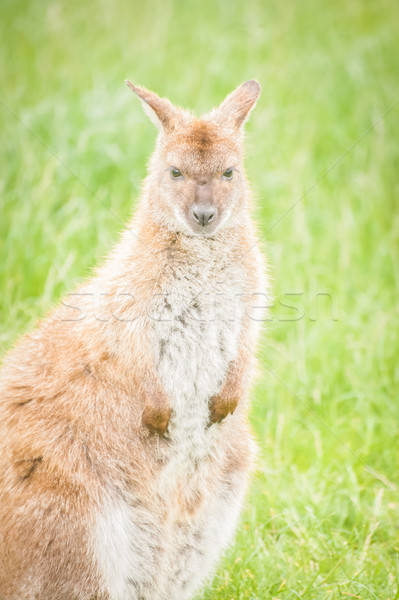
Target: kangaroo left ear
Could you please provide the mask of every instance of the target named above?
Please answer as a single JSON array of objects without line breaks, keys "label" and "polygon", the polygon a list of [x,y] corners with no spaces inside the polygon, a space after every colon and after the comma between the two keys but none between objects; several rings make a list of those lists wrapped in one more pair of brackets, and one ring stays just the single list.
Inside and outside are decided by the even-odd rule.
[{"label": "kangaroo left ear", "polygon": [[210,117],[215,121],[227,127],[238,129],[244,124],[261,93],[261,87],[258,81],[254,80],[250,80],[242,84],[226,97],[220,106],[211,113]]},{"label": "kangaroo left ear", "polygon": [[128,86],[142,101],[144,110],[150,118],[159,129],[170,130],[174,129],[175,126],[179,119],[179,109],[175,108],[168,99],[159,97],[157,94],[143,87],[139,87],[132,84],[130,81],[126,80]]}]

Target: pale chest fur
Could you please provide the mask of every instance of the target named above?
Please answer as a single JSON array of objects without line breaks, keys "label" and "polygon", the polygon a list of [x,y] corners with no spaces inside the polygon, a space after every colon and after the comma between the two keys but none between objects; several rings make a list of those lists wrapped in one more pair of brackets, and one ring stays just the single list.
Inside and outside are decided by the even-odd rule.
[{"label": "pale chest fur", "polygon": [[221,257],[209,251],[205,253],[200,251],[193,261],[175,260],[165,271],[162,283],[162,292],[153,295],[150,308],[151,321],[150,330],[150,342],[158,375],[171,404],[172,414],[168,435],[182,459],[195,461],[209,453],[216,436],[217,428],[207,428],[209,415],[208,402],[212,395],[217,393],[226,377],[229,365],[237,357],[244,310],[243,300],[246,289],[245,274],[241,266],[227,256]]}]

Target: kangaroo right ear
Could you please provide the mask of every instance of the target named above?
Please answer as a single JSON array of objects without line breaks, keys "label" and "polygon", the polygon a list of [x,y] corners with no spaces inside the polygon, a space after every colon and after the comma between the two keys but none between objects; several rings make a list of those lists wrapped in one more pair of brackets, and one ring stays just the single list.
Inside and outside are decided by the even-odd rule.
[{"label": "kangaroo right ear", "polygon": [[139,87],[132,84],[129,80],[125,80],[129,88],[138,95],[142,102],[144,110],[152,121],[160,129],[169,130],[173,130],[179,118],[178,111],[167,98],[161,98],[153,92],[143,87]]},{"label": "kangaroo right ear", "polygon": [[245,82],[228,95],[219,108],[213,110],[211,116],[215,121],[223,125],[234,129],[238,129],[245,123],[261,92],[261,87],[258,81],[254,80],[250,80]]}]

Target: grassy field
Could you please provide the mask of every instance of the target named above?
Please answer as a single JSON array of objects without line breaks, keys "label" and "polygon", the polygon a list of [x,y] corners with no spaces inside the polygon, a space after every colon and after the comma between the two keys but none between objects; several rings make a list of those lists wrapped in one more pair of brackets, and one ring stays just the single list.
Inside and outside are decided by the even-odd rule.
[{"label": "grassy field", "polygon": [[1,0],[0,93],[0,348],[2,353],[107,253],[135,204],[156,133],[123,81],[128,78],[197,111],[207,110],[243,80],[256,76],[263,86],[263,94],[247,128],[247,170],[257,201],[257,215],[273,280],[274,301],[260,354],[261,370],[254,396],[252,421],[260,446],[259,462],[234,546],[220,565],[217,575],[198,600],[272,600],[353,598],[387,600],[399,599],[399,397],[399,340],[399,103],[399,27],[399,7],[395,0],[338,0],[329,3],[259,0],[183,2],[172,0],[82,2]]}]

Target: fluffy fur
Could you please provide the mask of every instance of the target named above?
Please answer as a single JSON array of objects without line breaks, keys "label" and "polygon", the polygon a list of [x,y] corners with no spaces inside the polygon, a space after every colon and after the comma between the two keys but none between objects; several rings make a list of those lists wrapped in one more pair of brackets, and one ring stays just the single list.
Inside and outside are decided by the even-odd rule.
[{"label": "fluffy fur", "polygon": [[[252,358],[256,345],[259,322],[251,319],[248,310],[255,295],[264,291],[262,263],[250,215],[249,193],[243,169],[241,127],[260,93],[259,84],[251,80],[234,91],[220,107],[199,120],[148,90],[128,84],[141,98],[160,130],[138,210],[113,251],[94,277],[64,299],[58,308],[7,355],[0,377],[0,600],[188,600],[211,573],[217,560],[233,534],[251,466],[253,444],[247,423],[248,393],[254,367]],[[212,207],[213,222],[204,227],[194,219],[197,207]]]}]

